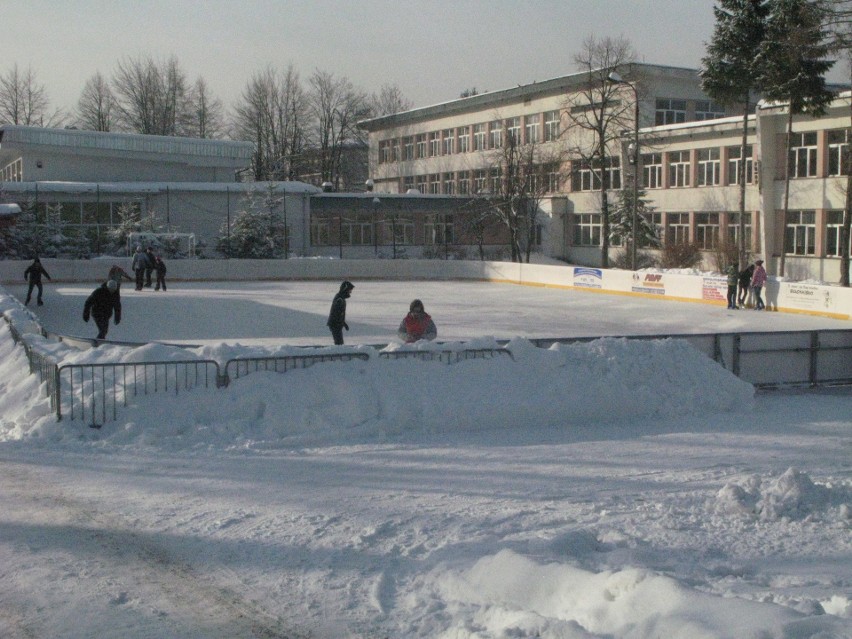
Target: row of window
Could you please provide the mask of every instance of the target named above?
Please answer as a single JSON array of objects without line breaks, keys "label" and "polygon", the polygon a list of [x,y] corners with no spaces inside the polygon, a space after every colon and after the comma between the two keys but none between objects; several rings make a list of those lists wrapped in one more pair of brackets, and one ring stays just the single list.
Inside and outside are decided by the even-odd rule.
[{"label": "row of window", "polygon": [[[379,164],[498,149],[504,146],[504,139],[510,139],[519,144],[533,144],[558,140],[562,129],[561,113],[559,109],[546,112],[491,121],[379,141]],[[657,99],[655,124],[669,124],[687,121],[687,101],[676,99]],[[726,116],[724,108],[710,101],[695,101],[694,120],[707,120]]]},{"label": "row of window", "polygon": [[[741,158],[741,147],[737,145],[678,151],[643,153],[641,157],[642,188],[651,189],[737,185],[743,175],[747,184],[754,184],[756,177],[752,145],[747,145],[744,164]],[[493,193],[498,189],[499,171],[484,169],[404,177],[403,182],[404,191],[415,189],[423,193],[444,194],[463,194],[478,193],[489,188]],[[608,188],[619,189],[622,185],[620,157],[607,157],[604,169],[587,161],[576,160],[571,163],[571,190],[575,192],[600,190],[602,178]],[[816,132],[793,134],[788,167],[792,178],[817,177],[817,160],[819,152]],[[850,168],[850,130],[844,129],[827,131],[825,171],[828,177],[848,175]],[[559,192],[562,182],[558,166],[554,164],[542,168],[541,173],[546,192]]]},{"label": "row of window", "polygon": [[[371,246],[377,244],[413,245],[419,243],[415,231],[414,219],[402,216],[382,220],[378,225],[369,214],[355,214],[350,217],[337,219],[318,217],[311,218],[310,239],[312,246]],[[425,215],[422,227],[422,244],[429,245],[453,244],[455,240],[455,226],[453,214],[436,213]]]},{"label": "row of window", "polygon": [[[737,246],[739,235],[739,212],[713,213],[695,213],[691,221],[689,213],[666,213],[664,218],[660,212],[642,214],[658,231],[659,238],[664,241],[677,243],[694,242],[703,250],[712,250],[717,248],[723,235],[723,220],[728,244]],[[784,251],[791,255],[817,256],[817,211],[789,211],[786,218]],[[597,213],[576,214],[573,229],[573,246],[601,247],[601,214]],[[824,257],[839,257],[843,210],[830,210],[825,212],[822,232]],[[747,245],[752,246],[754,237],[751,213],[746,213],[744,220]],[[620,246],[619,239],[614,237],[613,246]]]},{"label": "row of window", "polygon": [[505,120],[494,120],[477,124],[379,141],[379,163],[386,163],[419,159],[503,148],[504,139],[511,139],[520,144],[531,144],[554,141],[559,138],[561,127],[561,115],[559,109],[533,115],[512,117]]}]

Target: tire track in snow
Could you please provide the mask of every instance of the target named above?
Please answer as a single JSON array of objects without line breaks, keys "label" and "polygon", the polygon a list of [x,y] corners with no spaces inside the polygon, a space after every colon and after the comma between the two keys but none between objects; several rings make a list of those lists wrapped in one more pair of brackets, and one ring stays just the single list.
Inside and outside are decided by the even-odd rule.
[{"label": "tire track in snow", "polygon": [[[33,594],[25,591],[29,582],[25,571],[50,569],[52,578],[49,592],[36,593],[40,601],[48,600],[53,615],[64,605],[77,608],[80,602],[74,600],[74,583],[95,580],[101,601],[82,603],[91,611],[68,612],[81,624],[107,624],[106,628],[80,628],[81,636],[120,636],[122,623],[138,632],[142,625],[145,635],[213,639],[297,639],[307,637],[308,633],[285,627],[279,618],[245,600],[236,589],[216,583],[216,574],[203,574],[176,556],[167,544],[151,535],[134,531],[118,517],[71,498],[58,486],[45,481],[32,465],[0,463],[0,506],[4,515],[0,541],[15,543],[14,556],[20,557],[0,588],[0,624],[5,636],[24,639],[41,636],[39,603],[24,604]],[[98,622],[98,616],[109,620]]]}]

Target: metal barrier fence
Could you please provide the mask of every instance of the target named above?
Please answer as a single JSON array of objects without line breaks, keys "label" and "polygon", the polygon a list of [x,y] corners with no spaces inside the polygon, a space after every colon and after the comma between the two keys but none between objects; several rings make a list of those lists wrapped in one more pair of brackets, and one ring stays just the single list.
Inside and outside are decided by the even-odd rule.
[{"label": "metal barrier fence", "polygon": [[[186,391],[200,387],[224,387],[232,380],[257,371],[284,372],[295,369],[303,369],[321,362],[369,360],[370,354],[361,352],[234,358],[227,361],[222,373],[217,362],[210,360],[182,360],[149,362],[58,365],[54,358],[39,352],[9,318],[4,316],[14,341],[23,346],[29,363],[30,373],[39,375],[58,420],[66,418],[88,421],[90,426],[99,427],[107,421],[117,419],[118,406],[127,406],[130,398],[157,393]],[[852,330],[826,330],[747,333],[625,336],[610,339],[648,340],[675,339],[686,341],[739,377],[759,388],[852,384]],[[379,352],[378,357],[384,359],[416,359],[422,361],[437,361],[449,364],[472,359],[487,359],[504,356],[514,359],[510,351],[502,347],[458,350],[400,350]],[[531,339],[532,343],[545,348],[557,343],[566,344],[590,342],[602,338],[591,337]]]},{"label": "metal barrier fence", "polygon": [[[612,339],[645,340],[676,339],[685,341],[716,361],[729,371],[758,388],[780,388],[786,386],[811,386],[852,384],[852,330],[830,330],[762,332],[748,333],[686,334],[612,337]],[[601,337],[580,337],[572,338],[531,339],[538,347],[547,347],[556,343],[568,344],[594,341]]]},{"label": "metal barrier fence", "polygon": [[360,360],[367,361],[370,356],[366,353],[328,353],[324,354],[295,355],[260,357],[244,357],[231,359],[226,362],[224,375],[220,383],[221,387],[229,385],[230,381],[246,375],[251,372],[266,371],[279,372],[283,373],[289,370],[306,368],[315,364],[324,362]]},{"label": "metal barrier fence", "polygon": [[504,348],[480,348],[478,349],[450,350],[400,350],[379,352],[379,357],[386,359],[417,359],[423,361],[439,361],[449,364],[472,359],[491,359],[498,356],[507,356],[514,360],[512,353]]},{"label": "metal barrier fence", "polygon": [[107,363],[64,365],[58,368],[54,400],[52,404],[59,421],[64,417],[86,421],[93,427],[100,427],[107,421],[116,419],[118,405],[126,407],[130,398],[142,395],[186,391],[200,387],[217,387],[220,381],[219,364],[211,360],[182,360],[124,363]]}]

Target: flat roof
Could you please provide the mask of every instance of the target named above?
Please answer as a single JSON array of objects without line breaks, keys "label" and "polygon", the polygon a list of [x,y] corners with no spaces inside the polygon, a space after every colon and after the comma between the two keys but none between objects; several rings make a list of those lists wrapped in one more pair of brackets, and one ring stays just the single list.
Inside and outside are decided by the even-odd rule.
[{"label": "flat roof", "polygon": [[0,149],[7,146],[15,148],[25,147],[53,147],[57,149],[88,149],[102,151],[179,155],[238,160],[242,161],[250,160],[254,151],[254,144],[250,142],[181,137],[105,132],[71,129],[48,128],[16,125],[2,125],[0,129]]},{"label": "flat roof", "polygon": [[[587,70],[539,82],[534,82],[508,89],[487,92],[438,104],[361,121],[357,124],[368,131],[372,131],[399,125],[405,123],[481,109],[500,102],[514,102],[538,96],[555,94],[580,85],[590,76]],[[639,63],[631,63],[619,66],[625,70],[623,75],[630,77],[646,72],[656,75],[693,76],[698,79],[698,69]]]}]

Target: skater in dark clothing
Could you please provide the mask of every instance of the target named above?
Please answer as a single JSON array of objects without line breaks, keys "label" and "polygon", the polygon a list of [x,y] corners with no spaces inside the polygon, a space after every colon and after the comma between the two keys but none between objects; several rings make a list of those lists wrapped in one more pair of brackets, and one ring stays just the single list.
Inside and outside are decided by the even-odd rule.
[{"label": "skater in dark clothing", "polygon": [[146,250],[145,254],[148,260],[147,264],[145,268],[145,282],[144,286],[147,288],[151,288],[152,284],[152,274],[155,269],[155,256],[153,248],[149,246]]},{"label": "skater in dark clothing", "polygon": [[118,325],[121,320],[121,304],[119,288],[116,280],[109,280],[94,290],[86,300],[84,305],[83,316],[84,321],[88,323],[90,314],[94,319],[99,331],[96,339],[106,339],[110,318],[115,314],[114,324]]},{"label": "skater in dark clothing", "polygon": [[37,305],[43,305],[42,297],[43,293],[42,274],[50,280],[51,278],[42,265],[39,258],[37,256],[31,265],[24,271],[24,278],[29,282],[28,290],[26,298],[25,305],[29,304],[32,294],[34,288],[37,288]]},{"label": "skater in dark clothing", "polygon": [[346,321],[346,301],[350,296],[354,286],[350,281],[344,281],[341,285],[339,291],[333,299],[327,324],[332,334],[335,345],[344,345],[342,330],[350,330]]},{"label": "skater in dark clothing", "polygon": [[739,292],[738,303],[739,307],[744,308],[750,289],[751,281],[755,268],[755,264],[751,264],[739,273]]},{"label": "skater in dark clothing", "polygon": [[430,315],[425,312],[424,306],[421,300],[415,298],[410,305],[410,311],[403,319],[398,328],[398,337],[403,341],[407,343],[412,343],[422,339],[431,341],[437,337],[437,329]]},{"label": "skater in dark clothing", "polygon": [[163,291],[166,292],[166,286],[165,277],[167,270],[166,266],[160,256],[156,256],[155,261],[156,281],[155,290],[159,291],[161,286]]},{"label": "skater in dark clothing", "polygon": [[108,280],[112,280],[116,282],[120,288],[122,278],[128,281],[133,281],[133,279],[124,269],[117,265],[113,265],[110,269],[108,275]]},{"label": "skater in dark clothing", "polygon": [[729,266],[727,272],[727,309],[732,310],[737,310],[737,289],[739,278],[739,273],[736,265],[732,263]]},{"label": "skater in dark clothing", "polygon": [[133,257],[132,266],[135,276],[135,281],[136,285],[135,290],[140,291],[143,289],[145,271],[148,267],[148,261],[147,254],[143,252],[141,246],[137,246],[136,251]]}]

